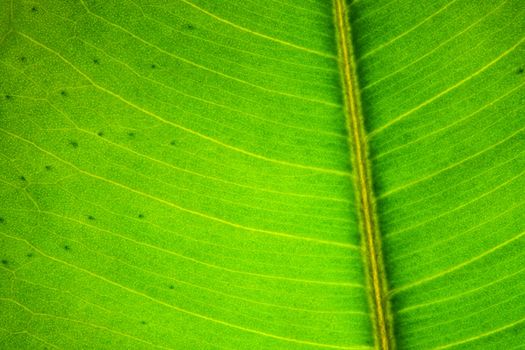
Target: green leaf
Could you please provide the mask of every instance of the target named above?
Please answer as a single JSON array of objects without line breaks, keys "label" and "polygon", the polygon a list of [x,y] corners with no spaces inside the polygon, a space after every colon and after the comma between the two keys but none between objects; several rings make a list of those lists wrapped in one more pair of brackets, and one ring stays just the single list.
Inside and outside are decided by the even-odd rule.
[{"label": "green leaf", "polygon": [[379,0],[334,1],[176,0],[56,0],[28,1],[0,0],[0,349],[519,349],[525,342],[525,213],[522,194],[525,187],[524,41],[525,9],[520,0]]}]

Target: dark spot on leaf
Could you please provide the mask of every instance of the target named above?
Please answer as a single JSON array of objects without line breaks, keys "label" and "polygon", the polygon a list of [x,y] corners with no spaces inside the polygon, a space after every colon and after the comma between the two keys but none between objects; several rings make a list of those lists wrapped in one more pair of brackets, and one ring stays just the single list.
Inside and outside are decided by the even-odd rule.
[{"label": "dark spot on leaf", "polygon": [[64,245],[64,250],[69,251],[71,250],[70,246],[66,245]]},{"label": "dark spot on leaf", "polygon": [[65,90],[62,90],[60,93],[61,95],[65,97],[69,95],[68,94]]},{"label": "dark spot on leaf", "polygon": [[4,223],[5,221],[6,220],[2,217],[0,217],[0,224]]},{"label": "dark spot on leaf", "polygon": [[135,135],[135,133],[131,132],[129,132],[128,135],[130,137],[134,137]]},{"label": "dark spot on leaf", "polygon": [[170,289],[174,290],[173,289],[175,288],[174,285],[170,285],[169,288]]},{"label": "dark spot on leaf", "polygon": [[46,164],[45,169],[48,171],[52,170],[52,166],[51,165],[47,165]]},{"label": "dark spot on leaf", "polygon": [[141,219],[145,217],[144,216],[143,214],[139,214],[138,217],[139,218]]},{"label": "dark spot on leaf", "polygon": [[26,57],[24,56],[22,56],[19,58],[21,62],[26,62]]},{"label": "dark spot on leaf", "polygon": [[523,67],[521,67],[517,70],[517,74],[523,74],[525,70]]},{"label": "dark spot on leaf", "polygon": [[8,265],[10,263],[6,260],[4,259],[0,261],[2,262],[1,263],[4,265]]},{"label": "dark spot on leaf", "polygon": [[146,324],[146,321],[141,321],[141,324],[144,325]]},{"label": "dark spot on leaf", "polygon": [[5,97],[8,101],[9,100],[13,97],[10,95],[5,95]]},{"label": "dark spot on leaf", "polygon": [[36,7],[32,7],[31,10],[33,12],[38,12],[38,9]]},{"label": "dark spot on leaf", "polygon": [[170,143],[170,145],[175,146],[176,145],[176,141],[174,140],[173,139]]},{"label": "dark spot on leaf", "polygon": [[102,131],[100,131],[96,134],[99,136],[103,136],[104,134],[104,132]]},{"label": "dark spot on leaf", "polygon": [[195,27],[191,24],[187,24],[186,27],[188,30],[193,30],[194,28]]},{"label": "dark spot on leaf", "polygon": [[27,179],[23,176],[20,176],[19,178],[20,180],[25,182],[26,180]]},{"label": "dark spot on leaf", "polygon": [[78,142],[71,140],[69,142],[69,146],[70,144],[73,148],[77,148],[79,146]]},{"label": "dark spot on leaf", "polygon": [[98,65],[100,63],[99,60],[100,59],[95,58],[94,60],[93,58],[93,63]]},{"label": "dark spot on leaf", "polygon": [[87,217],[89,220],[95,220],[95,217],[94,217],[90,215]]},{"label": "dark spot on leaf", "polygon": [[33,253],[28,253],[26,256],[29,258],[33,257],[34,256]]},{"label": "dark spot on leaf", "polygon": [[156,65],[155,64],[151,64],[151,68],[154,69],[156,68]]}]

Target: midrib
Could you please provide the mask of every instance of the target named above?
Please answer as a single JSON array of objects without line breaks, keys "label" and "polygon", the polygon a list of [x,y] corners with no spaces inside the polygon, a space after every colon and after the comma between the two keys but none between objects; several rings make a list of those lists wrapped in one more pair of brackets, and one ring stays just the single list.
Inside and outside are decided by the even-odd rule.
[{"label": "midrib", "polygon": [[377,223],[375,209],[371,173],[367,153],[367,144],[358,91],[358,83],[356,77],[356,69],[352,50],[351,29],[348,23],[348,11],[344,0],[334,0],[334,11],[339,57],[340,72],[342,81],[348,139],[349,146],[352,157],[355,187],[358,202],[361,234],[364,243],[363,254],[368,273],[368,287],[370,295],[370,302],[373,313],[373,325],[376,347],[382,350],[392,350],[395,346],[393,335],[392,321],[387,298],[387,286],[381,248],[380,234]]}]

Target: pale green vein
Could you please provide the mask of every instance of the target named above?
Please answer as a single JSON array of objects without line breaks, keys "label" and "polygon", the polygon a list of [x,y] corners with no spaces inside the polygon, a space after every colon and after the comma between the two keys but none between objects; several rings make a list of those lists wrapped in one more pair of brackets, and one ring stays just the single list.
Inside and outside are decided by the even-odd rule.
[{"label": "pale green vein", "polygon": [[276,38],[254,31],[236,24],[232,22],[218,16],[186,0],[179,0],[182,2],[209,16],[214,19],[230,26],[237,29],[262,38],[287,46],[303,51],[311,53],[320,56],[334,59],[336,58],[334,55],[307,48],[299,45],[295,44]]},{"label": "pale green vein", "polygon": [[412,288],[429,282],[458,270],[481,259],[518,240],[525,235],[525,231],[518,234],[512,238],[505,241],[495,246],[481,254],[452,267],[446,269],[435,274],[407,284],[397,288],[391,290],[390,293],[391,296],[395,295]]},{"label": "pale green vein", "polygon": [[352,350],[355,349],[371,349],[367,346],[342,346],[329,344],[325,344],[304,340],[291,338],[265,332],[255,329],[245,327],[211,317],[170,304],[141,292],[125,286],[112,280],[70,263],[56,258],[44,252],[26,240],[21,238],[1,233],[6,237],[25,243],[37,252],[48,259],[78,271],[128,292],[157,304],[184,314],[226,327],[232,328],[257,335],[263,337],[267,337],[287,342],[313,346],[323,348]]},{"label": "pale green vein", "polygon": [[369,137],[374,137],[378,134],[394,124],[398,123],[400,121],[410,115],[416,112],[422,108],[430,104],[452,91],[476,77],[491,67],[499,61],[515,50],[524,40],[522,37],[519,41],[499,55],[494,59],[470,75],[447,88],[430,98],[402,114],[391,119],[386,123],[380,127],[368,133]]},{"label": "pale green vein", "polygon": [[98,84],[59,53],[21,32],[17,32],[17,33],[38,46],[43,48],[57,56],[65,63],[75,70],[79,74],[88,81],[96,88],[113,97],[127,105],[163,123],[174,127],[223,147],[248,156],[269,162],[286,166],[298,168],[337,175],[340,176],[349,176],[349,172],[332,169],[323,168],[305,165],[269,158],[228,144],[173,122],[167,120],[150,111],[143,108],[135,104],[116,93],[110,90],[105,88]]},{"label": "pale green vein", "polygon": [[181,211],[186,212],[205,219],[217,222],[232,227],[256,233],[271,235],[296,240],[303,240],[317,243],[342,247],[350,249],[359,249],[354,245],[340,242],[325,240],[282,232],[260,229],[246,226],[213,216],[190,209],[181,206],[125,185],[110,179],[88,172],[42,148],[33,142],[23,138],[4,129],[0,129],[3,132],[34,147],[40,151],[54,158],[76,170],[78,172],[98,180],[108,183],[144,197],[158,202]]}]

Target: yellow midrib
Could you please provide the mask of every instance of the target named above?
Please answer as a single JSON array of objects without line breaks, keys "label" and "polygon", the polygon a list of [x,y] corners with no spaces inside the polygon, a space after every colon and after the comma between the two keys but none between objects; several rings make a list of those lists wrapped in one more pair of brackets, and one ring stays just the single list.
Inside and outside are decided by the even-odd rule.
[{"label": "yellow midrib", "polygon": [[392,318],[389,312],[386,283],[384,271],[379,232],[376,219],[371,182],[371,174],[368,164],[366,139],[359,101],[357,81],[355,75],[355,65],[351,49],[352,41],[345,0],[334,0],[334,6],[335,22],[337,31],[340,66],[344,93],[346,121],[349,137],[349,145],[351,149],[356,192],[360,210],[360,228],[362,232],[362,239],[365,244],[363,252],[369,274],[368,279],[371,306],[373,310],[376,348],[383,350],[392,350],[395,346],[392,330]]}]

